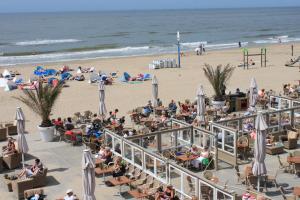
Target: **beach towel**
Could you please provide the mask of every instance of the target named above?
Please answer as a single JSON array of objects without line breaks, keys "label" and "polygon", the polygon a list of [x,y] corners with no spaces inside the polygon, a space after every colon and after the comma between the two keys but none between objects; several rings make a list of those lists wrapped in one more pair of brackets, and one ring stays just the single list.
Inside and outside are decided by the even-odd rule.
[{"label": "beach towel", "polygon": [[70,73],[66,72],[65,72],[61,74],[61,80],[64,81],[69,79],[72,75]]},{"label": "beach towel", "polygon": [[19,85],[23,83],[24,82],[24,78],[22,76],[18,76],[14,78],[13,81],[16,85]]},{"label": "beach towel", "polygon": [[150,80],[151,79],[151,75],[149,74],[144,74],[143,78],[144,82],[146,80]]}]

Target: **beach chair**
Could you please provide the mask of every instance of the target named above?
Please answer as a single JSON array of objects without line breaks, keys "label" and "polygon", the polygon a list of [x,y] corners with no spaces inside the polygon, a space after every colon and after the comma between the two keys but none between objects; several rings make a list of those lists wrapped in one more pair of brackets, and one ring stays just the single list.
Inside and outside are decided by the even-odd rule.
[{"label": "beach chair", "polygon": [[3,128],[0,128],[0,141],[3,141],[7,139],[7,130],[4,126]]},{"label": "beach chair", "polygon": [[142,172],[139,178],[140,179],[136,179],[133,183],[132,181],[131,185],[134,189],[135,188],[140,185],[144,184],[145,183],[147,178],[147,174],[144,172]]},{"label": "beach chair", "polygon": [[59,142],[62,141],[66,140],[65,139],[65,134],[66,130],[65,129],[61,127],[57,127],[57,131],[59,138]]},{"label": "beach chair", "polygon": [[18,134],[17,130],[17,126],[11,125],[13,126],[8,126],[7,129],[7,135],[12,136],[13,135],[17,135]]},{"label": "beach chair", "polygon": [[148,175],[146,181],[143,185],[138,186],[137,188],[141,190],[149,188],[151,188],[151,187],[154,183],[154,178],[152,176]]},{"label": "beach chair", "polygon": [[279,190],[284,200],[297,200],[297,197],[294,195],[286,195],[284,190],[282,186],[281,187],[280,185]]}]

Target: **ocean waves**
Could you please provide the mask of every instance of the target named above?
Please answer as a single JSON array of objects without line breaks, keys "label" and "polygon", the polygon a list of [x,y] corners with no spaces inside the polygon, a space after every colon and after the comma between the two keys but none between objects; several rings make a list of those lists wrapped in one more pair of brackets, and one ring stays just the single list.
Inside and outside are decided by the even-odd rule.
[{"label": "ocean waves", "polygon": [[56,44],[69,43],[74,43],[79,42],[82,40],[72,39],[58,39],[54,40],[47,39],[43,40],[39,40],[23,41],[14,43],[14,45],[19,46],[29,46],[46,45]]},{"label": "ocean waves", "polygon": [[[151,45],[131,46],[123,47],[116,44],[104,44],[84,47],[79,45],[75,48],[65,49],[58,51],[33,52],[27,51],[29,52],[4,53],[0,54],[0,65],[4,66],[9,65],[37,63],[42,64],[48,62],[79,60],[99,58],[120,57],[124,57],[148,55],[154,55],[172,53],[177,53],[177,48],[175,44],[166,44],[155,42]],[[238,42],[218,43],[203,41],[192,42],[186,41],[181,43],[181,48],[183,52],[193,51],[202,43],[207,50],[214,50],[234,48],[238,48]],[[294,37],[290,37],[287,35],[283,35],[279,36],[267,37],[257,40],[242,42],[242,46],[265,44],[270,44],[292,42],[300,41],[300,38]],[[25,45],[52,44],[56,42],[77,42],[81,40],[67,39],[69,40],[36,40],[35,42],[31,41],[20,43],[18,45]]]}]

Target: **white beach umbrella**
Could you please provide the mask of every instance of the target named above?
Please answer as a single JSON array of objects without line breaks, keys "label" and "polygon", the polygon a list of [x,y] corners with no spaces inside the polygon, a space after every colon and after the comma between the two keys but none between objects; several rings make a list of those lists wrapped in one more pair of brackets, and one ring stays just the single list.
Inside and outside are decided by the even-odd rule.
[{"label": "white beach umbrella", "polygon": [[158,105],[158,81],[155,75],[154,74],[152,81],[152,99],[153,107],[157,107]]},{"label": "white beach umbrella", "polygon": [[16,110],[15,119],[17,123],[17,127],[18,137],[17,135],[18,150],[22,155],[22,159],[23,169],[24,167],[24,154],[28,152],[29,150],[25,135],[24,136],[25,130],[25,117],[21,108],[19,106]]},{"label": "white beach umbrella", "polygon": [[82,166],[82,178],[83,196],[83,200],[96,200],[96,198],[94,194],[95,190],[95,165],[94,161],[92,157],[91,151],[89,149],[85,149],[84,151],[83,149]]},{"label": "white beach umbrella", "polygon": [[197,115],[199,118],[200,122],[205,122],[205,96],[204,92],[203,87],[201,84],[197,91]]},{"label": "white beach umbrella", "polygon": [[256,135],[254,149],[254,164],[252,169],[253,175],[257,176],[258,178],[258,185],[257,187],[259,192],[260,182],[260,177],[261,175],[265,175],[267,172],[265,163],[266,151],[266,131],[268,128],[268,127],[261,112],[259,112],[256,118],[256,125],[255,123]]},{"label": "white beach umbrella", "polygon": [[105,103],[105,86],[103,81],[100,81],[99,86],[99,115],[103,117],[104,118],[107,112],[106,106]]},{"label": "white beach umbrella", "polygon": [[250,88],[249,102],[249,106],[250,110],[256,111],[255,110],[255,106],[257,102],[258,94],[258,88],[255,78],[253,78],[251,79]]}]

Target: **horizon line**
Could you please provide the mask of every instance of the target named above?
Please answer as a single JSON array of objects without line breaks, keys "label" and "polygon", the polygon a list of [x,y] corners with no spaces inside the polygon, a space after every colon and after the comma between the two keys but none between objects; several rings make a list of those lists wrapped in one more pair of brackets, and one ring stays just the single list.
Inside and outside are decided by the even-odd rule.
[{"label": "horizon line", "polygon": [[283,8],[300,8],[300,5],[295,5],[297,6],[265,6],[259,7],[255,6],[245,7],[217,7],[197,8],[165,8],[159,9],[161,8],[149,9],[111,9],[95,10],[91,9],[83,10],[60,10],[54,11],[56,10],[50,11],[19,11],[9,12],[11,11],[5,12],[1,12],[0,10],[0,14],[21,14],[40,13],[63,13],[82,12],[119,12],[138,11],[174,11],[179,10],[177,11],[184,10],[220,10],[225,9],[223,10],[230,9],[261,9]]}]

